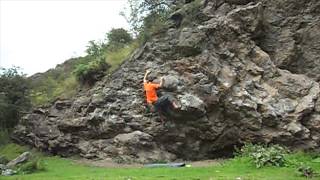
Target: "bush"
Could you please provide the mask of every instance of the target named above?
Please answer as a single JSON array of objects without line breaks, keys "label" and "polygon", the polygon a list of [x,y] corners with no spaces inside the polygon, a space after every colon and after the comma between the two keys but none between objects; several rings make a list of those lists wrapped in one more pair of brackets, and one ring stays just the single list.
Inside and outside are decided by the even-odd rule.
[{"label": "bush", "polygon": [[258,168],[269,165],[274,166],[281,167],[279,166],[284,166],[286,161],[285,156],[288,152],[288,150],[278,145],[264,146],[266,145],[254,145],[250,143],[245,145],[238,151],[238,155],[245,157],[248,157],[253,161],[257,168]]},{"label": "bush", "polygon": [[18,172],[24,174],[29,174],[40,171],[44,171],[46,169],[43,161],[41,160],[43,159],[32,157],[34,158],[30,160],[30,161],[23,164],[19,167]]},{"label": "bush", "polygon": [[73,72],[80,83],[85,84],[93,85],[96,81],[100,80],[105,74],[105,72],[110,66],[110,65],[106,63],[105,59],[101,58],[102,59],[92,61],[87,64],[79,64],[75,69]]},{"label": "bush", "polygon": [[302,164],[297,168],[297,171],[299,175],[307,178],[311,178],[318,175],[312,167]]},{"label": "bush", "polygon": [[115,49],[123,48],[126,45],[130,44],[133,40],[133,39],[127,30],[123,29],[124,28],[120,28],[114,29],[114,28],[109,32],[107,33],[108,45],[108,49],[114,50]]},{"label": "bush", "polygon": [[86,51],[89,56],[92,56],[97,57],[101,55],[103,50],[104,44],[103,42],[99,42],[92,40],[90,42],[89,40],[89,45],[87,47]]},{"label": "bush", "polygon": [[9,161],[5,156],[0,155],[0,164],[7,164]]},{"label": "bush", "polygon": [[29,83],[26,78],[24,74],[20,72],[20,68],[15,67],[7,69],[0,68],[0,130],[5,129],[11,130],[18,122],[24,111],[28,111],[30,107],[30,100],[28,96],[29,92]]},{"label": "bush", "polygon": [[145,43],[145,42],[150,40],[152,36],[160,34],[166,31],[168,27],[167,22],[166,24],[168,13],[169,12],[163,12],[161,13],[152,13],[145,17],[143,21],[143,27],[140,31],[138,38],[141,44]]},{"label": "bush", "polygon": [[12,143],[8,144],[7,144],[3,146],[0,146],[0,154],[6,158],[6,159],[11,160],[15,159],[17,157],[24,152],[26,152],[28,149],[26,147],[22,146]]},{"label": "bush", "polygon": [[[133,31],[136,36],[138,35],[142,36],[144,35],[140,33],[146,33],[147,29],[151,27],[146,23],[147,19],[151,20],[152,19],[153,20],[148,22],[150,23],[153,21],[159,21],[166,20],[168,16],[171,12],[171,7],[175,7],[174,6],[170,6],[174,3],[173,1],[163,0],[152,1],[148,0],[128,0],[127,5],[127,11],[121,13],[129,23],[132,31]],[[153,18],[156,17],[158,18]],[[148,26],[150,27],[145,27]]]},{"label": "bush", "polygon": [[0,128],[0,146],[2,146],[9,143],[10,139],[8,130],[5,129],[1,130]]},{"label": "bush", "polygon": [[109,73],[118,68],[121,63],[125,61],[138,46],[138,43],[136,42],[132,42],[131,44],[119,49],[111,51],[106,52],[105,56],[107,57],[107,61],[111,66],[112,67],[108,70],[109,72]]}]

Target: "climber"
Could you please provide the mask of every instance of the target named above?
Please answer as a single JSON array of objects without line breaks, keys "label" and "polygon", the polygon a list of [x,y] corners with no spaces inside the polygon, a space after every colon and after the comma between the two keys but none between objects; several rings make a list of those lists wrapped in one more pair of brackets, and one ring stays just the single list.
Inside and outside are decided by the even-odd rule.
[{"label": "climber", "polygon": [[159,112],[160,114],[161,115],[166,112],[169,107],[171,106],[175,109],[179,108],[179,106],[173,101],[171,102],[168,95],[164,95],[159,98],[158,98],[156,90],[162,87],[163,87],[164,82],[164,78],[162,76],[160,82],[161,83],[153,83],[152,80],[147,76],[152,72],[149,70],[147,70],[144,76],[143,82],[144,84],[144,91],[145,89],[147,103],[154,106],[155,110]]}]

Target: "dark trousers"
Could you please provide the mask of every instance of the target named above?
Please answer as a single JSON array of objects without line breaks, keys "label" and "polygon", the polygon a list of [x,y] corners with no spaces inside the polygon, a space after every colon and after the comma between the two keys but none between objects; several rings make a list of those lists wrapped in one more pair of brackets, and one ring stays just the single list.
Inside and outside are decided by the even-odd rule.
[{"label": "dark trousers", "polygon": [[169,98],[169,96],[165,95],[163,96],[162,96],[153,104],[156,111],[158,111],[160,113],[166,113],[171,106],[171,102]]}]

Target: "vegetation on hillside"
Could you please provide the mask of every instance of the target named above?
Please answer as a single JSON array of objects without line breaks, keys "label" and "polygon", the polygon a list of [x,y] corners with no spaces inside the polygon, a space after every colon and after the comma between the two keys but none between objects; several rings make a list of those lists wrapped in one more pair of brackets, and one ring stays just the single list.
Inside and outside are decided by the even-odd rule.
[{"label": "vegetation on hillside", "polygon": [[[91,86],[97,81],[101,79],[106,73],[109,68],[115,69],[118,64],[125,60],[133,49],[129,49],[130,51],[128,54],[124,52],[129,48],[132,47],[133,41],[132,37],[129,32],[122,28],[117,29],[113,29],[105,35],[107,36],[107,42],[103,42],[95,43],[94,41],[90,41],[87,51],[89,57],[90,57],[91,61],[84,62],[77,65],[73,72],[77,79],[81,84],[87,84]],[[113,57],[108,54],[113,55],[115,54],[121,57],[121,59],[113,59]]]},{"label": "vegetation on hillside", "polygon": [[0,120],[0,127],[8,129],[13,128],[17,122],[17,119],[21,116],[21,112],[27,110],[30,104],[28,96],[29,90],[29,84],[25,77],[25,75],[19,72],[19,68],[14,67],[7,69],[1,69],[0,72],[0,115],[1,113]]},{"label": "vegetation on hillside", "polygon": [[160,0],[151,1],[147,0],[129,0],[128,2],[127,13],[121,13],[127,19],[131,29],[131,33],[124,29],[123,28],[113,29],[110,32],[106,33],[106,40],[92,40],[88,42],[88,45],[86,50],[87,56],[69,59],[64,63],[45,73],[35,75],[31,77],[31,99],[34,106],[46,105],[58,98],[63,99],[73,97],[80,88],[91,86],[106,75],[112,73],[124,60],[128,58],[133,51],[147,41],[154,35],[164,32],[163,30],[167,28],[167,20],[170,13],[174,11],[174,1]]},{"label": "vegetation on hillside", "polygon": [[174,1],[170,0],[128,0],[127,11],[122,12],[122,14],[126,19],[129,24],[130,24],[131,30],[137,37],[144,37],[146,33],[150,33],[152,29],[151,26],[156,26],[160,27],[167,19],[167,18],[171,11],[174,3]]},{"label": "vegetation on hillside", "polygon": [[91,86],[97,81],[104,77],[104,76],[117,68],[124,60],[128,58],[135,48],[137,48],[137,43],[127,31],[121,28],[117,29],[113,29],[105,35],[107,36],[107,41],[89,41],[86,51],[88,55],[83,57],[74,58],[70,59],[45,73],[35,75],[31,77],[31,98],[33,106],[39,106],[48,104],[58,98],[65,99],[73,97],[79,89]]},{"label": "vegetation on hillside", "polygon": [[19,119],[23,114],[23,112],[27,111],[30,107],[29,92],[29,84],[24,74],[20,72],[19,68],[13,67],[14,68],[4,69],[5,68],[0,69],[0,145],[6,143],[8,140],[8,135],[12,128],[17,124]]}]

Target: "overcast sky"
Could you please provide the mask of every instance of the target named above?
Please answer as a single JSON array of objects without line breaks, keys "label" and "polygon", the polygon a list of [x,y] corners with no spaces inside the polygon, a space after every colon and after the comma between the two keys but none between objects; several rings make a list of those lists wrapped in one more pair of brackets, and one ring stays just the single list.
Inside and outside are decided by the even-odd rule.
[{"label": "overcast sky", "polygon": [[128,26],[124,18],[119,15],[119,12],[123,10],[127,0],[32,0],[0,0],[0,67],[7,67],[18,66],[22,68],[23,72],[29,75],[39,72],[43,72],[72,57],[77,57],[83,55],[89,40],[95,40],[104,39],[105,33],[114,28],[122,27],[128,30]]}]

